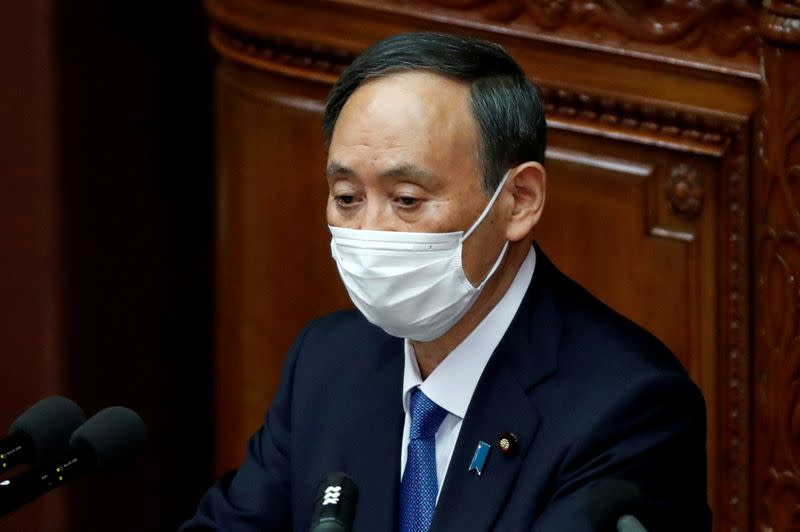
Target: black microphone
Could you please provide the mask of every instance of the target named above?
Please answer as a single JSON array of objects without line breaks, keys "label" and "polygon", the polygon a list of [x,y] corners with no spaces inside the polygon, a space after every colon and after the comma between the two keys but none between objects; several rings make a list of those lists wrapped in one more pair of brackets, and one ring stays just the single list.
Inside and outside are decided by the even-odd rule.
[{"label": "black microphone", "polygon": [[20,415],[9,427],[9,436],[0,441],[0,474],[1,474],[20,464],[34,464],[40,462],[47,457],[63,453],[68,447],[70,436],[86,419],[82,410],[72,401],[64,397],[50,396],[37,402]]},{"label": "black microphone", "polygon": [[343,473],[331,473],[321,481],[317,490],[317,494],[309,532],[351,532],[353,523],[358,495],[358,490],[353,480]]},{"label": "black microphone", "polygon": [[132,462],[144,447],[147,432],[141,419],[133,410],[117,406],[102,410],[74,431],[69,442],[69,450],[63,458],[51,464],[34,468],[11,479],[0,482],[0,516],[6,515],[27,503],[69,481],[93,470],[112,470]]},{"label": "black microphone", "polygon": [[642,499],[640,491],[633,483],[620,479],[606,479],[597,482],[592,488],[592,492],[586,503],[586,511],[593,528],[598,531],[637,532],[646,532],[646,530],[634,515],[641,512],[642,506]]}]

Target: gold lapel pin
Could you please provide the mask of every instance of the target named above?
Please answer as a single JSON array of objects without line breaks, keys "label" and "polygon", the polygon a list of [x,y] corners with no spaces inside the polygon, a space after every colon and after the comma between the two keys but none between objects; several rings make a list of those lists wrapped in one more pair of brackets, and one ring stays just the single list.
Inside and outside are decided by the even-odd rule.
[{"label": "gold lapel pin", "polygon": [[518,436],[511,432],[505,432],[500,437],[498,444],[498,446],[502,454],[509,457],[514,457],[518,455],[520,445]]}]

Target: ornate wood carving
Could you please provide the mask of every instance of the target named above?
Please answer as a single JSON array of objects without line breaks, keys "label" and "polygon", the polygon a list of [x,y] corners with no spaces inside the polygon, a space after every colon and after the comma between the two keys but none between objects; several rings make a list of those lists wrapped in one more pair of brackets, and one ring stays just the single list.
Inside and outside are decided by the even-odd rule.
[{"label": "ornate wood carving", "polygon": [[[469,25],[481,24],[511,28],[531,37],[564,39],[625,54],[635,51],[656,55],[665,55],[679,61],[713,58],[754,77],[758,47],[758,3],[750,0],[660,0],[653,2],[617,0],[385,0],[380,2],[361,0],[332,0],[341,4],[369,5],[375,8],[427,18],[447,17],[448,22],[462,22]],[[696,66],[713,67],[712,63]]]},{"label": "ornate wood carving", "polygon": [[265,70],[316,81],[332,84],[343,70],[350,64],[357,54],[343,49],[325,46],[315,42],[298,40],[281,37],[261,37],[240,32],[234,29],[219,25],[211,28],[210,40],[213,47],[223,56],[248,65]]},{"label": "ornate wood carving", "polygon": [[800,290],[800,114],[800,42],[800,2],[772,2],[765,12],[760,25],[764,40],[762,55],[762,112],[759,127],[759,152],[761,174],[756,191],[757,215],[755,261],[757,277],[756,294],[756,416],[758,429],[755,433],[756,524],[762,530],[797,530],[800,526]]},{"label": "ornate wood carving", "polygon": [[540,84],[548,120],[562,120],[589,123],[633,135],[657,136],[665,143],[691,145],[693,151],[705,153],[710,150],[719,156],[735,129],[728,120],[710,113],[701,113],[636,101],[630,98],[620,98],[613,95],[598,95],[562,87],[554,87]]},{"label": "ornate wood carving", "polygon": [[476,10],[488,19],[508,23],[526,16],[541,29],[552,31],[573,27],[584,26],[591,32],[591,37],[597,41],[616,41],[625,40],[663,44],[676,44],[687,49],[693,49],[706,40],[712,50],[721,56],[730,56],[746,48],[755,55],[756,47],[755,30],[756,8],[744,0],[737,0],[722,2],[706,1],[657,2],[653,5],[615,0],[498,0],[492,1],[430,0],[432,4],[444,7]]},{"label": "ornate wood carving", "polygon": [[773,11],[766,10],[762,15],[760,21],[760,29],[762,34],[767,40],[781,42],[786,45],[796,45],[800,44],[800,19],[797,18],[797,13],[799,9],[796,2],[788,2],[777,2],[770,8],[775,10]]},{"label": "ornate wood carving", "polygon": [[718,377],[721,388],[719,395],[719,472],[721,479],[717,510],[720,530],[739,532],[750,529],[750,392],[751,388],[750,357],[749,281],[750,273],[748,252],[749,216],[749,165],[750,139],[746,123],[735,125],[722,160],[721,177],[725,182],[721,189],[720,206],[725,212],[721,212],[722,233],[719,238],[724,244],[720,260],[721,265],[719,287],[722,302],[720,316],[720,350],[722,357]]},{"label": "ornate wood carving", "polygon": [[[659,143],[699,153],[720,155],[738,128],[729,117],[693,110],[682,110],[673,106],[662,106],[613,95],[601,95],[566,87],[540,85],[548,120],[558,124],[562,122],[570,127],[601,127],[610,135],[653,140],[657,138]],[[351,51],[324,46],[312,42],[280,37],[258,37],[221,26],[215,26],[210,33],[211,43],[221,55],[253,67],[295,77],[332,84],[357,54]]]},{"label": "ornate wood carving", "polygon": [[686,164],[680,164],[671,169],[670,175],[667,181],[665,193],[668,202],[674,214],[681,218],[688,219],[695,218],[701,211],[704,193],[704,187],[695,168]]}]

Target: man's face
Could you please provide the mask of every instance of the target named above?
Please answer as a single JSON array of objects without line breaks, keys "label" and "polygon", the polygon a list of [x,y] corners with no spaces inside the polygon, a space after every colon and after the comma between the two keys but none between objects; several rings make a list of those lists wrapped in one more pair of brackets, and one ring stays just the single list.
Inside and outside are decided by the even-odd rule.
[{"label": "man's face", "polygon": [[[412,72],[394,74],[367,82],[353,93],[341,111],[332,136],[328,157],[329,196],[327,206],[327,218],[330,225],[354,229],[419,232],[448,232],[468,229],[486,206],[489,199],[483,190],[479,153],[479,132],[470,107],[468,85],[432,73]],[[501,195],[490,214],[464,244],[463,261],[468,278],[475,285],[486,275],[499,254],[505,240],[504,213],[510,208],[511,195]]]}]

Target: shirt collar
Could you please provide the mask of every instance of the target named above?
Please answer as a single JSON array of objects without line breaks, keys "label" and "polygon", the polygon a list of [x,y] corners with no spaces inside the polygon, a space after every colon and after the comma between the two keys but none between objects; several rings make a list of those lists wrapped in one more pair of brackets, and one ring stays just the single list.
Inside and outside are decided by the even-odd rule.
[{"label": "shirt collar", "polygon": [[512,321],[528,289],[534,273],[536,261],[535,249],[533,245],[506,293],[474,330],[446,357],[423,382],[412,344],[407,338],[404,343],[403,409],[408,413],[410,393],[418,385],[426,396],[450,413],[463,420],[475,389],[487,363]]}]

